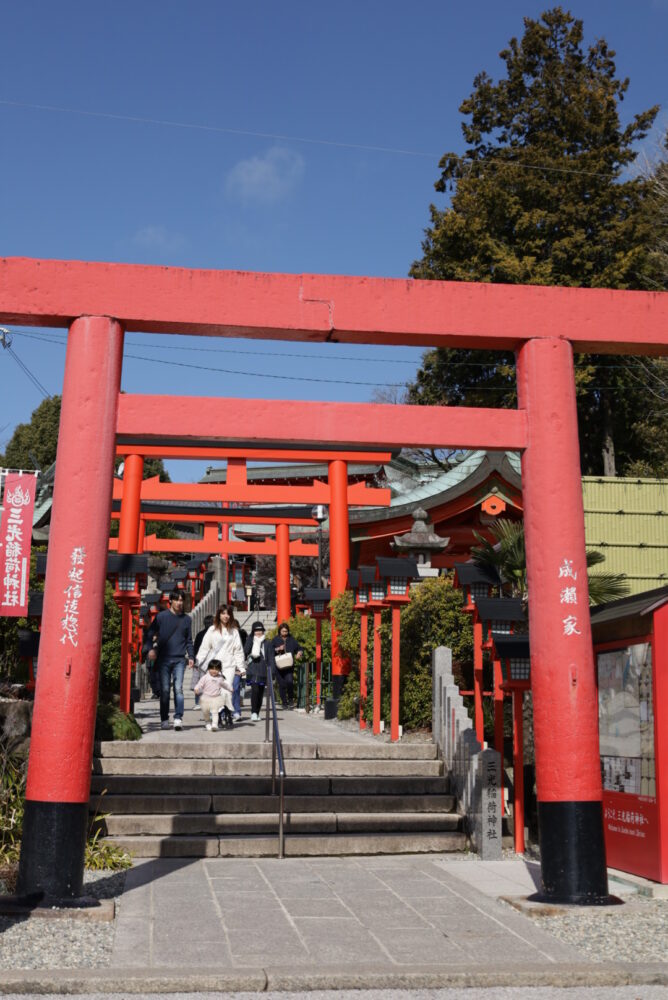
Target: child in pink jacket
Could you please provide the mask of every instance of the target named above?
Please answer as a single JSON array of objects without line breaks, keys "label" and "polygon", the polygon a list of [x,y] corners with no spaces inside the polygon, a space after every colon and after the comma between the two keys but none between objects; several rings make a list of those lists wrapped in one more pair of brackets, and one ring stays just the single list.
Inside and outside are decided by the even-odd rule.
[{"label": "child in pink jacket", "polygon": [[207,731],[218,730],[218,715],[221,710],[225,710],[225,717],[231,717],[231,698],[232,686],[225,681],[222,672],[221,660],[213,659],[209,662],[207,671],[195,686],[194,691],[200,698],[200,706]]}]

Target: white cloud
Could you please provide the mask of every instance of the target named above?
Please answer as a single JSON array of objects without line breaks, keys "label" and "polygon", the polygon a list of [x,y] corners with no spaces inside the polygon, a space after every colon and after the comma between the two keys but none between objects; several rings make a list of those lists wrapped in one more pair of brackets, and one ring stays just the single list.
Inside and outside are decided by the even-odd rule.
[{"label": "white cloud", "polygon": [[299,184],[304,174],[305,162],[300,154],[282,147],[272,147],[265,154],[240,161],[228,172],[225,183],[226,194],[232,198],[237,198],[246,203],[274,204],[286,198]]},{"label": "white cloud", "polygon": [[183,248],[186,242],[184,238],[178,234],[170,232],[167,228],[161,225],[149,225],[137,231],[132,238],[132,243],[141,248],[162,253],[167,253],[177,251]]}]

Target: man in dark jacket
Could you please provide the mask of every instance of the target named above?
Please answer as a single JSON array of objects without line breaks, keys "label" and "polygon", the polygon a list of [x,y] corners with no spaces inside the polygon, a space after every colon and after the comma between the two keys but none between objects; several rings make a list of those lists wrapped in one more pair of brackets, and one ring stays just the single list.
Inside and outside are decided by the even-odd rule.
[{"label": "man in dark jacket", "polygon": [[169,729],[169,716],[170,688],[174,688],[174,730],[181,730],[184,710],[183,683],[187,656],[188,666],[192,667],[194,662],[194,653],[190,618],[183,613],[183,594],[175,590],[170,596],[170,608],[159,613],[151,627],[152,639],[152,647],[147,656],[149,663],[157,662],[160,678],[160,712],[162,729]]}]

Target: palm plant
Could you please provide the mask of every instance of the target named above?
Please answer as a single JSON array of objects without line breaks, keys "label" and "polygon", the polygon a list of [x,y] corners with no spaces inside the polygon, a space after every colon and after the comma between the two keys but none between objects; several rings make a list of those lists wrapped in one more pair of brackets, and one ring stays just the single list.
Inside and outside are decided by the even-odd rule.
[{"label": "palm plant", "polygon": [[[504,589],[509,596],[520,597],[526,606],[528,599],[525,540],[523,523],[500,518],[490,530],[494,538],[493,543],[486,539],[477,532],[473,532],[479,544],[471,550],[473,561],[479,566],[496,570],[502,581]],[[592,605],[606,603],[629,594],[629,587],[622,574],[598,573],[588,572],[589,600]],[[587,551],[587,570],[604,562],[605,556],[597,551]]]}]

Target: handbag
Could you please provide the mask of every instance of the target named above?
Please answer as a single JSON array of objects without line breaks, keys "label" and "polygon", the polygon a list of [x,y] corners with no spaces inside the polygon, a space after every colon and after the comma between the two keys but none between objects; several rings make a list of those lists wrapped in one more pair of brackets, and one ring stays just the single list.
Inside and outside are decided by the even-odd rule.
[{"label": "handbag", "polygon": [[275,656],[275,664],[278,669],[286,669],[292,667],[294,662],[292,653],[287,652]]}]

